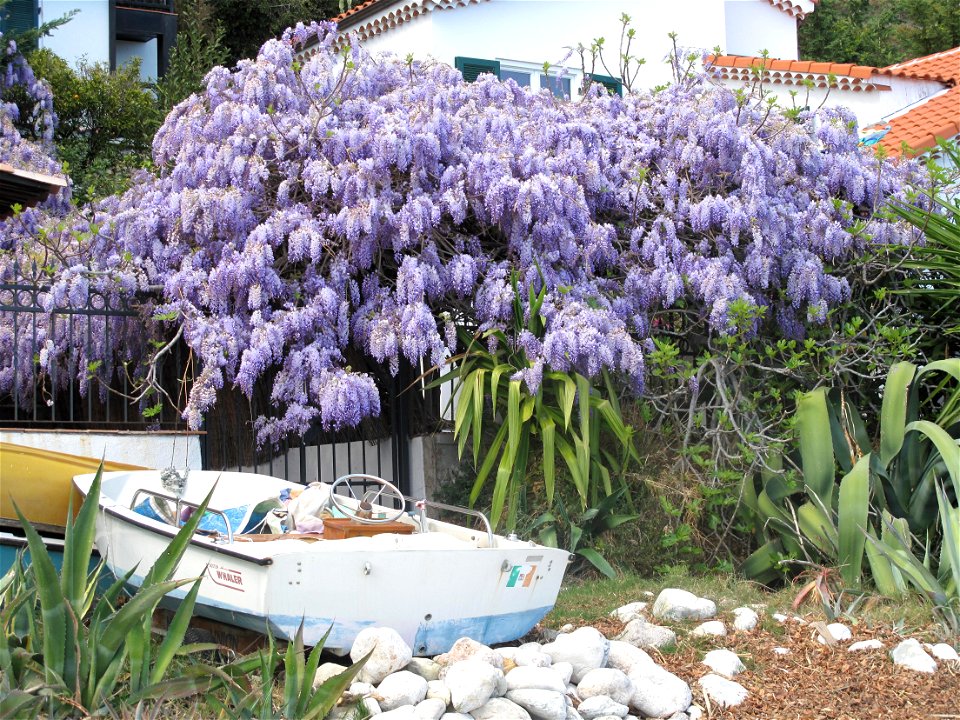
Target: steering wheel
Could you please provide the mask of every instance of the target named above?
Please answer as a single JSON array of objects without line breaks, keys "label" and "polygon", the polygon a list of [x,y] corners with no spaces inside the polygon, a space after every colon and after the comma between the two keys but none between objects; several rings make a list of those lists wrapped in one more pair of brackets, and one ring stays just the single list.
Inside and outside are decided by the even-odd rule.
[{"label": "steering wheel", "polygon": [[[337,479],[330,488],[330,500],[334,507],[346,516],[365,524],[382,524],[396,521],[405,511],[405,498],[397,487],[381,478],[365,474],[348,474]],[[398,501],[400,507],[383,518],[376,518],[364,515],[364,506],[371,506],[378,503],[381,498]],[[363,480],[378,487],[374,490],[368,490],[358,499],[350,482],[358,479]],[[352,507],[347,505],[342,502],[343,495],[338,495],[336,491],[341,487],[345,487],[349,492],[349,497],[356,501],[357,507]]]}]

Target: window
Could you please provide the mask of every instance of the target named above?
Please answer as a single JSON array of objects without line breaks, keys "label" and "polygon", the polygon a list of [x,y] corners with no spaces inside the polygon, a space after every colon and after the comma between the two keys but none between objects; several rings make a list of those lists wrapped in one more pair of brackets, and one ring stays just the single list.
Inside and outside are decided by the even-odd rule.
[{"label": "window", "polygon": [[541,89],[545,88],[550,90],[555,97],[562,98],[567,98],[571,97],[571,80],[569,76],[563,77],[559,77],[555,75],[545,75],[540,73],[540,85]]},{"label": "window", "polygon": [[[474,82],[482,73],[490,73],[502,80],[513,80],[519,86],[537,92],[543,89],[548,89],[558,98],[572,98],[574,88],[579,89],[579,72],[575,75],[568,70],[559,67],[547,74],[542,72],[542,65],[504,60],[492,60],[463,57],[455,57],[455,67],[461,72],[466,82]],[[611,78],[611,82],[618,82]],[[597,81],[601,81],[598,76]]]},{"label": "window", "polygon": [[519,86],[529,88],[531,85],[531,74],[530,72],[507,69],[502,69],[500,73],[500,79],[503,80],[513,79]]}]

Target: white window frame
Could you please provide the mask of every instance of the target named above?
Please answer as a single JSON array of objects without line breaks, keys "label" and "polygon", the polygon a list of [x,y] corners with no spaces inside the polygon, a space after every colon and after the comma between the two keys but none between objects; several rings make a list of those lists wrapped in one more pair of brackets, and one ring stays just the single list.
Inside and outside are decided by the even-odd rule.
[{"label": "white window frame", "polygon": [[[543,75],[543,64],[520,61],[498,57],[501,73],[507,71],[521,73],[526,73],[530,75],[530,91],[535,92],[541,91],[541,75]],[[571,91],[570,100],[579,99],[582,82],[582,72],[578,69],[567,67],[550,65],[550,74],[552,78],[565,71],[564,79],[569,79]]]}]

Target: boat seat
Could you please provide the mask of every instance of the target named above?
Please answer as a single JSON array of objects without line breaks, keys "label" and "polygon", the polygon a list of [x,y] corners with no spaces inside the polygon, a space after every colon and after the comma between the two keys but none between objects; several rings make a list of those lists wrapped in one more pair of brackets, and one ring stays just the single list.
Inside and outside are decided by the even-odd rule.
[{"label": "boat seat", "polygon": [[[227,535],[227,521],[236,534],[252,531],[262,521],[265,515],[274,506],[271,502],[269,507],[262,507],[270,502],[265,500],[255,506],[243,505],[219,510],[223,515],[206,512],[198,525],[197,531],[201,533],[216,533]],[[170,525],[179,526],[185,518],[176,518],[175,506],[165,499],[153,496],[148,496],[132,509],[139,515]],[[279,504],[279,500],[273,499],[275,503]]]}]

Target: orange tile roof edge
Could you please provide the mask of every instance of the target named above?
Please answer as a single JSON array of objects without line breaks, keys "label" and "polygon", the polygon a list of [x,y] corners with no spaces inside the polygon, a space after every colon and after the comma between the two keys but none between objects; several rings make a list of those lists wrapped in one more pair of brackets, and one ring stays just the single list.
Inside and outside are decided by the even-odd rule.
[{"label": "orange tile roof edge", "polygon": [[708,55],[705,59],[705,67],[718,79],[749,80],[753,78],[756,70],[762,65],[766,76],[773,84],[794,85],[803,85],[810,79],[819,87],[827,87],[831,75],[835,76],[832,87],[839,90],[863,91],[888,90],[889,86],[877,84],[877,76],[884,74],[878,68],[847,63],[831,63],[731,55]]},{"label": "orange tile roof edge", "polygon": [[870,127],[866,130],[881,130],[889,126],[889,130],[879,141],[889,156],[897,157],[905,155],[911,157],[935,146],[938,138],[949,139],[960,134],[960,86],[955,86],[910,109],[906,113]]},{"label": "orange tile roof edge", "polygon": [[884,67],[881,72],[892,75],[918,79],[929,79],[954,84],[960,83],[960,46],[947,50]]}]

